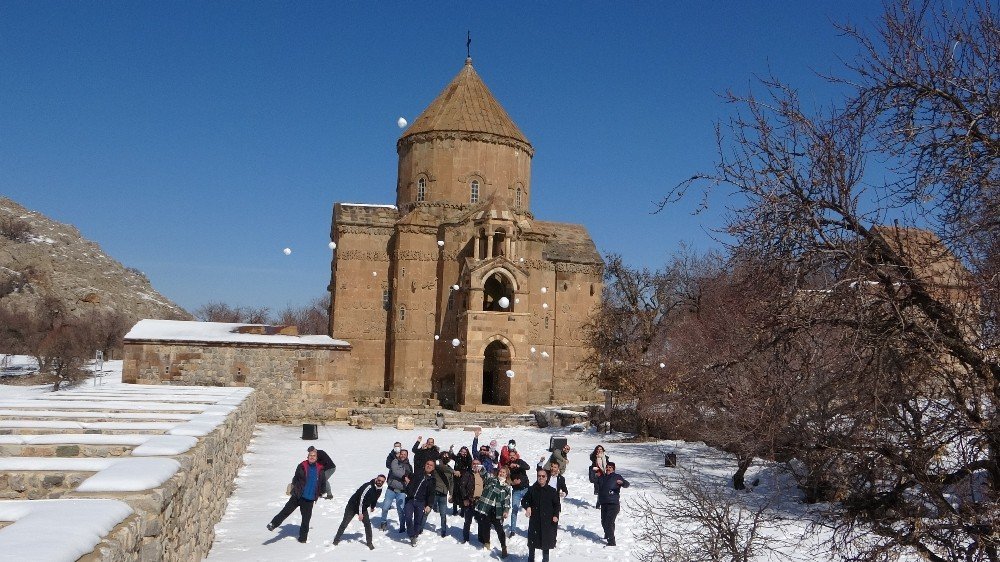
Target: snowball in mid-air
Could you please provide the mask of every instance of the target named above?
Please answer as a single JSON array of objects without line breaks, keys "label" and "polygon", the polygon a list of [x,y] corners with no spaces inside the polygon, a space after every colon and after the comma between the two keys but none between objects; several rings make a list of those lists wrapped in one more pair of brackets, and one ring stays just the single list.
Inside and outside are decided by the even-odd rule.
[{"label": "snowball in mid-air", "polygon": [[452,286],[452,290],[456,291],[460,289],[460,286],[456,284]]},{"label": "snowball in mid-air", "polygon": [[535,353],[536,352],[536,348],[535,347],[531,347],[530,350],[531,353]]},{"label": "snowball in mid-air", "polygon": [[461,343],[460,339],[456,338],[454,338],[451,343],[452,343],[453,347],[458,347]]},{"label": "snowball in mid-air", "polygon": [[399,117],[397,121],[397,126],[401,129],[406,127],[408,123],[406,119],[402,117]]},{"label": "snowball in mid-air", "polygon": [[292,251],[291,249],[286,247],[283,250],[284,255],[289,255],[293,252]]},{"label": "snowball in mid-air", "polygon": [[512,370],[507,370],[505,373],[508,378],[514,378],[515,374],[516,373]]},{"label": "snowball in mid-air", "polygon": [[509,299],[506,297],[501,297],[498,302],[499,306],[504,309],[506,309],[509,307],[510,303]]},{"label": "snowball in mid-air", "polygon": [[443,240],[439,240],[438,239],[437,244],[439,247],[443,247],[445,245],[445,241]]},{"label": "snowball in mid-air", "polygon": [[337,245],[336,243],[331,241],[330,243],[329,241],[328,247],[332,250],[336,249]]},{"label": "snowball in mid-air", "polygon": [[549,357],[549,355],[546,351],[542,351],[541,354],[542,357]]},{"label": "snowball in mid-air", "polygon": [[376,277],[377,276],[377,272],[375,271],[373,271],[372,274],[373,277]]},{"label": "snowball in mid-air", "polygon": [[518,304],[519,302],[519,298],[515,298],[515,304]]},{"label": "snowball in mid-air", "polygon": [[543,309],[548,309],[548,307],[549,307],[547,303],[543,303],[543,306],[542,304]]},{"label": "snowball in mid-air", "polygon": [[547,293],[547,287],[542,287],[541,289],[541,293]]},{"label": "snowball in mid-air", "polygon": [[437,334],[435,334],[434,337],[435,340],[439,340],[440,338],[441,337]]},{"label": "snowball in mid-air", "polygon": [[660,369],[665,368],[665,363],[661,362],[659,365]]}]

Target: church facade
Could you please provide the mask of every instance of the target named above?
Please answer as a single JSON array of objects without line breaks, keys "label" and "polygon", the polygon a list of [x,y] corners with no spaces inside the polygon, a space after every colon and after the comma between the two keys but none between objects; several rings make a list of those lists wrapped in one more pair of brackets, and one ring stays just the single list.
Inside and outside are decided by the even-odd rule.
[{"label": "church facade", "polygon": [[395,205],[334,204],[331,234],[335,246],[331,280],[331,335],[350,342],[356,398],[385,394],[399,401],[436,398],[445,406],[468,411],[518,411],[535,404],[559,404],[596,399],[595,387],[587,381],[583,327],[601,300],[603,262],[584,226],[538,220],[531,212],[531,163],[535,152],[531,144],[492,95],[467,59],[461,71],[397,140],[398,174]]}]

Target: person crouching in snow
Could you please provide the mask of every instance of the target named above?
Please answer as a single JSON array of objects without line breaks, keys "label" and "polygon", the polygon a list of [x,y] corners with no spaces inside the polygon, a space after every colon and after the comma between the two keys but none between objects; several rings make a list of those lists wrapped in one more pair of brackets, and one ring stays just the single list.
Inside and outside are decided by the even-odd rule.
[{"label": "person crouching in snow", "polygon": [[300,511],[301,519],[298,541],[302,543],[306,543],[309,530],[309,525],[314,504],[325,486],[326,478],[324,473],[325,467],[317,461],[317,452],[313,450],[308,452],[307,459],[303,461],[296,467],[292,482],[292,488],[289,500],[278,514],[267,525],[267,529],[272,531],[284,521],[297,507]]},{"label": "person crouching in snow", "polygon": [[509,477],[509,468],[502,465],[498,470],[497,476],[486,474],[483,492],[476,504],[475,510],[479,514],[478,537],[485,550],[490,550],[489,536],[491,528],[496,530],[501,546],[501,558],[507,558],[506,538],[503,528],[503,522],[508,517],[511,507],[512,490],[507,481]]},{"label": "person crouching in snow", "polygon": [[627,480],[615,473],[615,463],[608,461],[604,474],[600,473],[598,467],[592,467],[590,480],[596,484],[598,491],[598,504],[601,510],[601,520],[608,546],[616,546],[615,533],[615,524],[620,508],[620,489],[630,485]]},{"label": "person crouching in snow", "polygon": [[557,490],[550,486],[548,482],[550,475],[544,468],[539,467],[536,471],[537,479],[534,485],[530,486],[521,501],[521,506],[524,510],[529,520],[528,527],[528,534],[529,562],[535,562],[535,549],[540,549],[542,553],[542,562],[549,562],[549,550],[556,546],[556,541],[559,515],[561,510],[560,496]]},{"label": "person crouching in snow", "polygon": [[339,544],[341,537],[351,520],[356,516],[364,524],[367,547],[373,550],[374,546],[372,540],[372,527],[369,514],[374,511],[386,480],[386,475],[379,474],[376,478],[362,485],[350,498],[345,508],[344,517],[333,541],[334,546]]}]

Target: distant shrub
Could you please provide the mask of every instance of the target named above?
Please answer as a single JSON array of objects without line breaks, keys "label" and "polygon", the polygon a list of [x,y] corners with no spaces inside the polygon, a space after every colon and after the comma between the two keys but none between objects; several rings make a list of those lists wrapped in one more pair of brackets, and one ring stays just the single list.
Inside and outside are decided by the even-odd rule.
[{"label": "distant shrub", "polygon": [[2,217],[0,220],[0,235],[15,242],[21,242],[26,241],[31,232],[31,225],[25,220],[13,217]]},{"label": "distant shrub", "polygon": [[126,271],[136,276],[145,281],[149,281],[144,272],[136,268],[132,267],[125,267]]}]

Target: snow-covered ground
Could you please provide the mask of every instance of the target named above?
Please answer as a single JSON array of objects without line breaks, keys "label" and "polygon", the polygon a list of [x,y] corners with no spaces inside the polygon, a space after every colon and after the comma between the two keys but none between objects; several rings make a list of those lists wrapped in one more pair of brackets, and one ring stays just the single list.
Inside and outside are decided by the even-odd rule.
[{"label": "snow-covered ground", "polygon": [[[388,561],[404,556],[412,560],[485,560],[499,557],[499,544],[494,535],[489,553],[479,548],[473,522],[470,544],[459,544],[462,520],[449,514],[447,537],[439,536],[439,515],[431,512],[416,548],[399,533],[395,510],[390,510],[388,532],[378,531],[381,509],[373,513],[375,551],[365,547],[361,522],[352,522],[338,547],[331,544],[348,498],[361,484],[385,471],[384,458],[397,439],[409,449],[418,436],[433,436],[441,448],[471,446],[473,434],[460,428],[440,430],[421,428],[408,432],[385,427],[362,431],[343,425],[321,426],[318,441],[301,441],[301,428],[261,424],[257,429],[224,516],[216,528],[216,540],[208,559],[217,561],[300,560],[336,557],[343,560]],[[484,428],[480,441],[485,444],[494,439],[501,445],[514,438],[524,459],[532,466],[545,454],[551,435],[568,435],[572,449],[566,479],[570,494],[564,501],[557,547],[552,553],[553,560],[635,560],[640,549],[632,532],[638,529],[637,499],[644,497],[670,501],[677,498],[679,470],[664,467],[664,452],[676,452],[679,466],[690,471],[703,483],[728,489],[735,462],[731,456],[701,444],[670,441],[635,444],[618,442],[624,435],[600,435],[592,432],[567,434],[564,429],[512,428]],[[304,459],[307,446],[314,445],[329,452],[338,466],[332,482],[334,498],[316,503],[307,545],[296,542],[300,514],[294,513],[273,533],[264,527],[288,498],[283,494],[297,463]],[[606,547],[592,485],[588,482],[589,454],[597,444],[603,444],[621,475],[632,484],[622,493],[623,505],[617,524],[617,547]],[[767,466],[751,468],[746,482],[759,481],[752,495],[776,497],[776,513],[783,519],[783,530],[794,540],[810,519],[806,509],[796,501],[797,491],[779,471]],[[65,401],[83,390],[121,390],[121,361],[105,362],[103,375],[58,393]],[[51,385],[17,386],[0,384],[0,400],[39,398],[51,394]],[[507,542],[511,561],[527,560],[525,532],[528,520],[521,512],[516,536]],[[824,559],[804,544],[785,547],[792,560],[800,561]],[[30,365],[30,358],[12,357],[7,365]]]},{"label": "snow-covered ground", "polygon": [[[397,560],[402,555],[413,561],[483,559],[499,558],[497,537],[492,538],[492,552],[483,552],[475,538],[476,525],[473,521],[470,544],[460,544],[462,519],[448,515],[448,536],[441,538],[439,514],[431,513],[416,547],[411,546],[405,536],[396,532],[397,520],[394,508],[389,513],[389,531],[378,531],[381,509],[373,513],[375,551],[369,551],[364,542],[364,527],[356,520],[349,526],[340,544],[333,547],[332,540],[342,518],[348,498],[360,485],[385,471],[384,461],[395,440],[410,448],[418,436],[432,436],[441,448],[471,446],[473,434],[460,429],[399,431],[393,428],[359,430],[343,425],[321,427],[318,441],[301,441],[301,428],[270,425],[260,425],[245,460],[246,466],[241,470],[226,514],[216,528],[217,538],[208,559],[218,561],[323,559],[335,554],[341,559],[375,561]],[[564,500],[557,546],[551,555],[558,560],[610,560],[635,559],[638,548],[632,532],[637,526],[636,499],[641,495],[665,496],[664,488],[657,483],[657,476],[674,478],[678,470],[663,467],[665,450],[677,452],[678,463],[695,471],[703,481],[727,487],[735,462],[727,455],[703,445],[669,441],[638,444],[615,443],[623,436],[588,434],[568,434],[572,449],[566,480],[570,495]],[[314,511],[307,545],[296,542],[300,517],[297,511],[272,533],[264,527],[288,499],[283,493],[297,463],[302,461],[310,444],[329,452],[338,467],[332,482],[334,499],[317,501]],[[592,485],[588,481],[589,455],[597,444],[603,444],[618,470],[632,485],[622,493],[623,505],[617,524],[617,547],[606,547]],[[564,431],[522,427],[518,428],[484,428],[480,441],[486,443],[495,438],[501,445],[514,438],[526,461],[533,465],[546,453],[550,435],[565,435]],[[519,514],[518,533],[509,542],[510,560],[527,560],[525,532],[527,523],[523,513]],[[771,493],[783,481],[770,470],[750,471],[748,482],[761,477],[761,485],[755,493]],[[792,500],[794,490],[786,490],[791,510],[786,516],[803,516]],[[800,548],[795,557],[803,561],[816,559]]]}]

